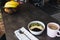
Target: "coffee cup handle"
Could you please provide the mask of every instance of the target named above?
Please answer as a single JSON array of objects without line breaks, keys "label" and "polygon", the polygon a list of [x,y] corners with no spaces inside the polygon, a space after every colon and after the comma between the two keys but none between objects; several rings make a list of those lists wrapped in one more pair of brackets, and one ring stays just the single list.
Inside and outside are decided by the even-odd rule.
[{"label": "coffee cup handle", "polygon": [[[60,37],[60,27],[57,33],[57,37]],[[59,33],[59,34],[58,35],[58,33]]]}]

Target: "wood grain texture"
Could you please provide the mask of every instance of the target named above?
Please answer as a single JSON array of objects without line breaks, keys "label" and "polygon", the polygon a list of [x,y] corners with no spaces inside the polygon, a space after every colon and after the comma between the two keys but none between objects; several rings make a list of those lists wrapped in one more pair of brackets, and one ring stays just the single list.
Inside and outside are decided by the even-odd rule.
[{"label": "wood grain texture", "polygon": [[0,14],[0,38],[5,34],[5,30],[4,23],[3,21],[1,11]]}]

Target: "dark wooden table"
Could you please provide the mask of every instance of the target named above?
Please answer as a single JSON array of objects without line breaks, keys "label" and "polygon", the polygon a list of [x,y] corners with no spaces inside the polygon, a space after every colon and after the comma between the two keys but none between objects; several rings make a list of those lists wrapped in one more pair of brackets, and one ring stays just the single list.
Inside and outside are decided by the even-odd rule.
[{"label": "dark wooden table", "polygon": [[[9,40],[18,40],[15,35],[14,32],[16,30],[22,27],[25,27],[28,31],[28,27],[27,26],[29,22],[37,20],[41,21],[45,23],[45,25],[47,25],[48,22],[54,22],[58,23],[59,22],[55,19],[49,16],[51,15],[48,15],[49,13],[48,14],[38,8],[37,8],[30,4],[26,4],[21,6],[19,11],[17,13],[10,15],[3,12],[3,18],[5,26],[6,35],[6,39]],[[57,38],[52,38],[48,37],[46,33],[46,28],[45,31],[40,35],[35,37],[39,38],[39,40],[60,40],[60,38],[56,37]],[[46,27],[47,27],[48,26],[46,26]]]}]

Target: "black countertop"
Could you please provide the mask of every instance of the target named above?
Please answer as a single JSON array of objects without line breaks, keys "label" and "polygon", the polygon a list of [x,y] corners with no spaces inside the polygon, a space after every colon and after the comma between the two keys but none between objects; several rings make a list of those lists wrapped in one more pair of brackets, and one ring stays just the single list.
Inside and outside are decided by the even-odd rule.
[{"label": "black countertop", "polygon": [[[47,25],[48,22],[54,22],[58,23],[59,22],[55,19],[51,17],[49,16],[51,15],[49,15],[40,9],[33,6],[34,5],[28,4],[23,5],[21,6],[19,11],[18,12],[11,15],[7,14],[3,12],[3,18],[5,26],[6,35],[6,39],[9,40],[18,40],[16,37],[14,33],[14,31],[22,27],[25,27],[28,31],[28,27],[27,26],[29,22],[34,21],[36,20],[41,21],[45,23],[45,25]],[[60,40],[60,38],[57,37],[53,38],[48,37],[46,33],[46,28],[45,31],[40,35],[35,37],[39,38],[39,40]],[[46,26],[46,27],[47,27],[48,26]]]}]

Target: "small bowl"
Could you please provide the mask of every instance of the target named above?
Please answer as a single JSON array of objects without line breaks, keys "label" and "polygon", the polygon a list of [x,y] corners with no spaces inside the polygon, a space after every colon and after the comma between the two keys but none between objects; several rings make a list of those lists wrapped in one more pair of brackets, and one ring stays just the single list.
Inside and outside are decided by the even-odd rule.
[{"label": "small bowl", "polygon": [[[45,24],[43,22],[39,21],[33,21],[28,24],[28,28],[31,33],[35,35],[40,35],[45,29]],[[43,30],[39,31],[33,31],[29,28],[32,23],[37,23],[41,24],[44,28]]]}]

